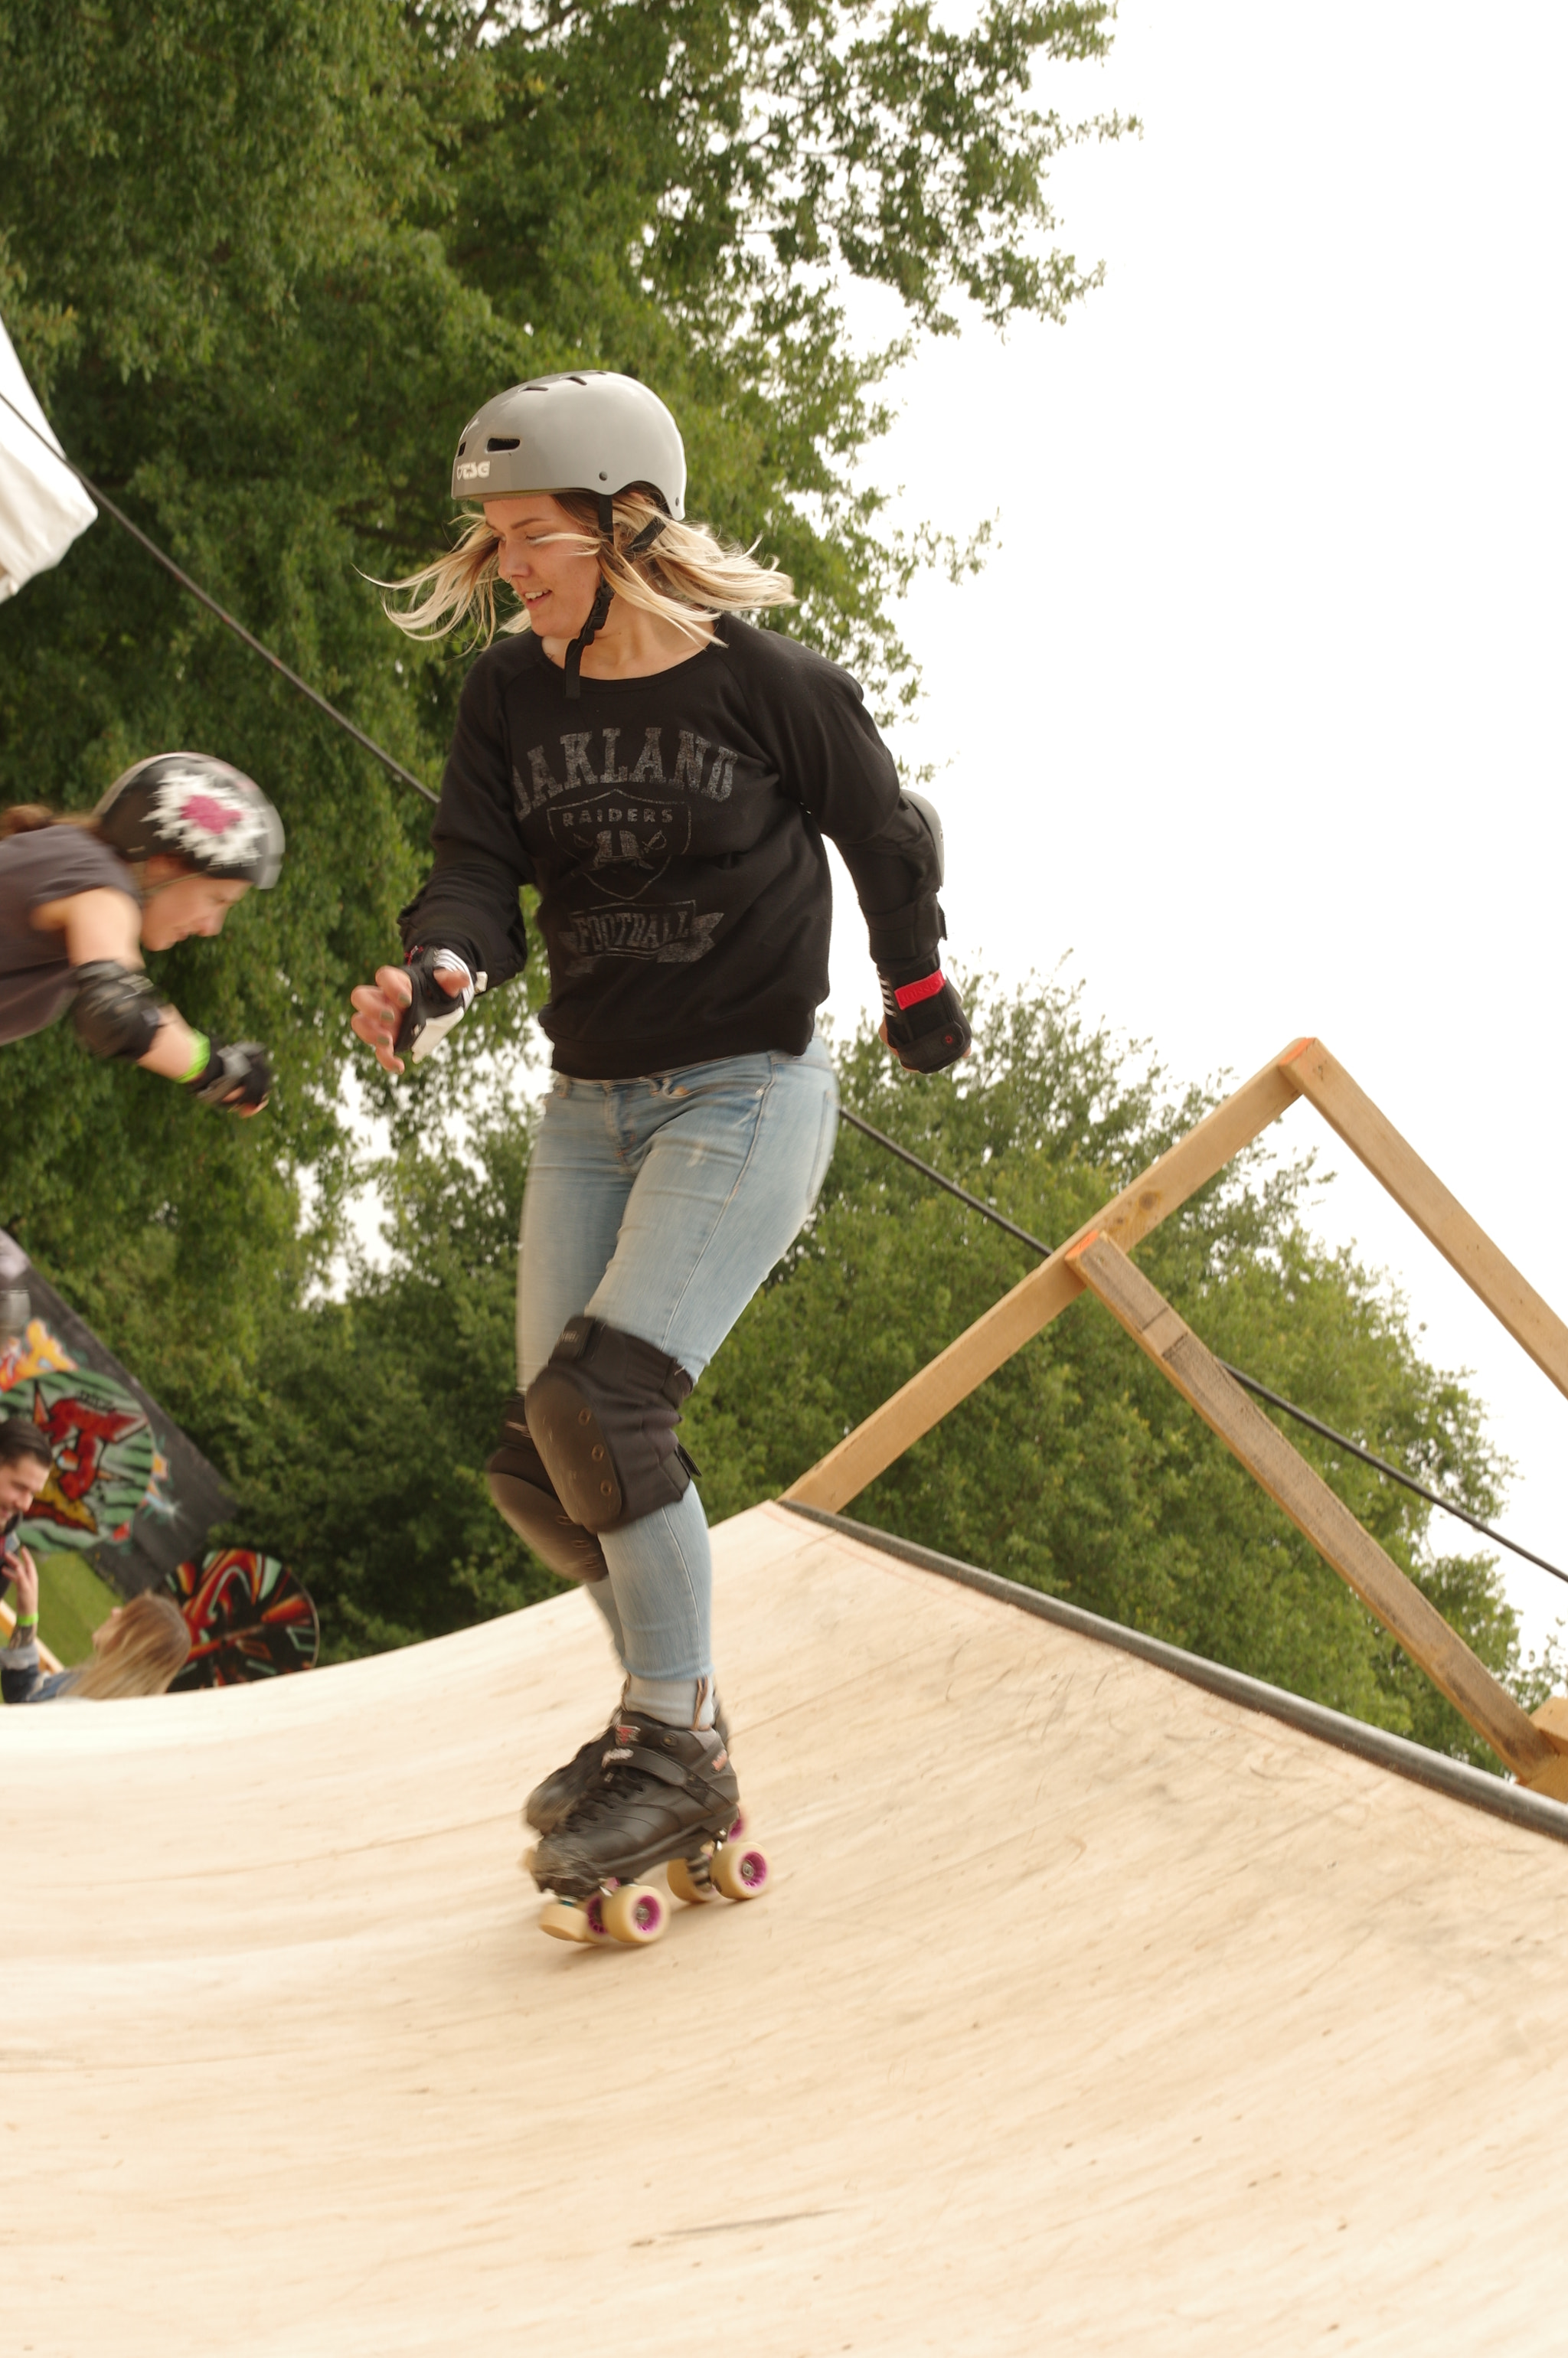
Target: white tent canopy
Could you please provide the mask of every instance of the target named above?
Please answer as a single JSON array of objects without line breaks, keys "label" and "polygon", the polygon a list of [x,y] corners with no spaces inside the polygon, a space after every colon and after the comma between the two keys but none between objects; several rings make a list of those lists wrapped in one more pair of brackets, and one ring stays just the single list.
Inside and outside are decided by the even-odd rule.
[{"label": "white tent canopy", "polygon": [[[59,446],[24,373],[4,326],[0,325],[0,600],[16,593],[36,574],[58,563],[79,535],[94,521],[98,511],[67,467],[49,454]],[[49,449],[37,436],[46,437]]]}]

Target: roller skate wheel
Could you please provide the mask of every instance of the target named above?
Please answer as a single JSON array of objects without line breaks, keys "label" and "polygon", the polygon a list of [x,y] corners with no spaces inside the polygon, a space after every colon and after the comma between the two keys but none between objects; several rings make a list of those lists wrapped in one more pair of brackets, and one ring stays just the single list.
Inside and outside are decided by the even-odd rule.
[{"label": "roller skate wheel", "polygon": [[706,1905],[713,1897],[712,1889],[708,1884],[697,1882],[693,1877],[690,1865],[686,1859],[677,1857],[667,1862],[666,1876],[670,1889],[675,1898],[688,1905]]},{"label": "roller skate wheel", "polygon": [[758,1897],[766,1887],[770,1872],[765,1855],[754,1845],[727,1844],[717,1852],[711,1863],[710,1875],[714,1888],[731,1900],[744,1900]]},{"label": "roller skate wheel", "polygon": [[601,1901],[604,1933],[625,1945],[646,1945],[661,1938],[668,1921],[668,1910],[663,1897],[650,1886],[633,1883],[622,1886]]},{"label": "roller skate wheel", "polygon": [[520,1870],[532,1876],[534,1871],[537,1844],[531,1844],[522,1855],[519,1861]]},{"label": "roller skate wheel", "polygon": [[590,1927],[587,1909],[580,1903],[554,1899],[547,1902],[541,1912],[539,1928],[549,1936],[568,1942],[586,1943],[592,1942],[595,1936]]}]

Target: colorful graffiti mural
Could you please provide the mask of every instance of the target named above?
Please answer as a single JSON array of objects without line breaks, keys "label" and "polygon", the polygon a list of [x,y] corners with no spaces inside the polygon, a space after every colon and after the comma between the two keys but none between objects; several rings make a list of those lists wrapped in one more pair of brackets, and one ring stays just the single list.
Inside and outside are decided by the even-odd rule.
[{"label": "colorful graffiti mural", "polygon": [[153,1498],[159,1472],[168,1472],[143,1407],[126,1388],[110,1377],[75,1367],[56,1337],[35,1317],[19,1344],[14,1339],[0,1361],[0,1391],[7,1417],[27,1417],[47,1437],[55,1461],[47,1485],[26,1516],[20,1535],[35,1549],[87,1551],[104,1543],[124,1543],[139,1511]]},{"label": "colorful graffiti mural", "polygon": [[172,1682],[175,1690],[259,1681],[313,1667],[319,1649],[319,1622],[310,1595],[280,1560],[253,1550],[225,1549],[178,1566],[167,1578],[166,1586],[179,1606],[192,1634],[191,1658]]},{"label": "colorful graffiti mural", "polygon": [[[165,1578],[183,1559],[198,1555],[212,1525],[232,1514],[234,1504],[221,1477],[186,1434],[32,1263],[15,1238],[0,1229],[0,1415],[32,1415],[61,1443],[63,1453],[59,1476],[38,1503],[23,1535],[37,1547],[94,1550],[96,1569],[127,1593]],[[129,1496],[150,1450],[139,1500]],[[49,1384],[50,1378],[70,1379],[69,1388]]]},{"label": "colorful graffiti mural", "polygon": [[9,1391],[21,1378],[36,1376],[48,1370],[73,1370],[76,1364],[59,1337],[49,1329],[43,1320],[35,1316],[28,1319],[22,1335],[7,1335],[0,1347],[0,1392]]}]

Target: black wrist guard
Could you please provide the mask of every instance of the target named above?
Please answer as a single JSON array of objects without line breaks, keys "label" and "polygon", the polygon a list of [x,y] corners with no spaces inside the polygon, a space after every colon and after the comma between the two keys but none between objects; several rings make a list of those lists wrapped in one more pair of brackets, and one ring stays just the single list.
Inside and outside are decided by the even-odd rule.
[{"label": "black wrist guard", "polygon": [[906,1069],[925,1074],[940,1071],[960,1060],[969,1049],[973,1037],[956,991],[936,968],[921,972],[914,967],[889,971],[879,968],[888,1044]]},{"label": "black wrist guard", "polygon": [[266,1051],[257,1043],[242,1043],[227,1046],[213,1044],[207,1066],[185,1086],[202,1102],[237,1111],[258,1108],[266,1101],[272,1087],[272,1074]]},{"label": "black wrist guard", "polygon": [[[463,958],[449,949],[416,946],[406,955],[406,969],[412,984],[413,997],[400,1022],[394,1051],[416,1063],[434,1052],[470,1007],[477,991],[484,989],[488,978],[481,972],[475,978]],[[449,994],[436,978],[443,973],[461,976],[465,987],[456,995]]]}]

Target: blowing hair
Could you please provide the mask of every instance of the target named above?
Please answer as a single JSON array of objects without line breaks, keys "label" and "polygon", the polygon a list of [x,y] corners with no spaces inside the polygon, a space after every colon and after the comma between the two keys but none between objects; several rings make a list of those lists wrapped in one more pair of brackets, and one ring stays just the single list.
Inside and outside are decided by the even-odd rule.
[{"label": "blowing hair", "polygon": [[[721,543],[708,526],[673,521],[652,492],[633,487],[613,499],[613,532],[608,541],[600,527],[596,498],[574,492],[552,494],[572,527],[544,537],[573,543],[582,554],[597,556],[601,579],[626,603],[663,618],[700,645],[710,623],[722,614],[794,603],[794,582],[778,567],[761,565],[749,550]],[[408,594],[414,602],[401,609],[386,604],[389,618],[411,638],[442,639],[470,622],[479,644],[488,644],[497,632],[516,635],[531,629],[525,608],[502,621],[497,612],[499,535],[481,513],[470,516],[454,548],[410,576],[376,586]],[[663,526],[653,545],[631,557],[629,545],[654,521]]]},{"label": "blowing hair", "polygon": [[182,1613],[169,1597],[149,1590],[133,1596],[121,1609],[117,1622],[92,1660],[72,1679],[70,1693],[74,1700],[101,1700],[163,1693],[189,1657],[191,1637]]}]

